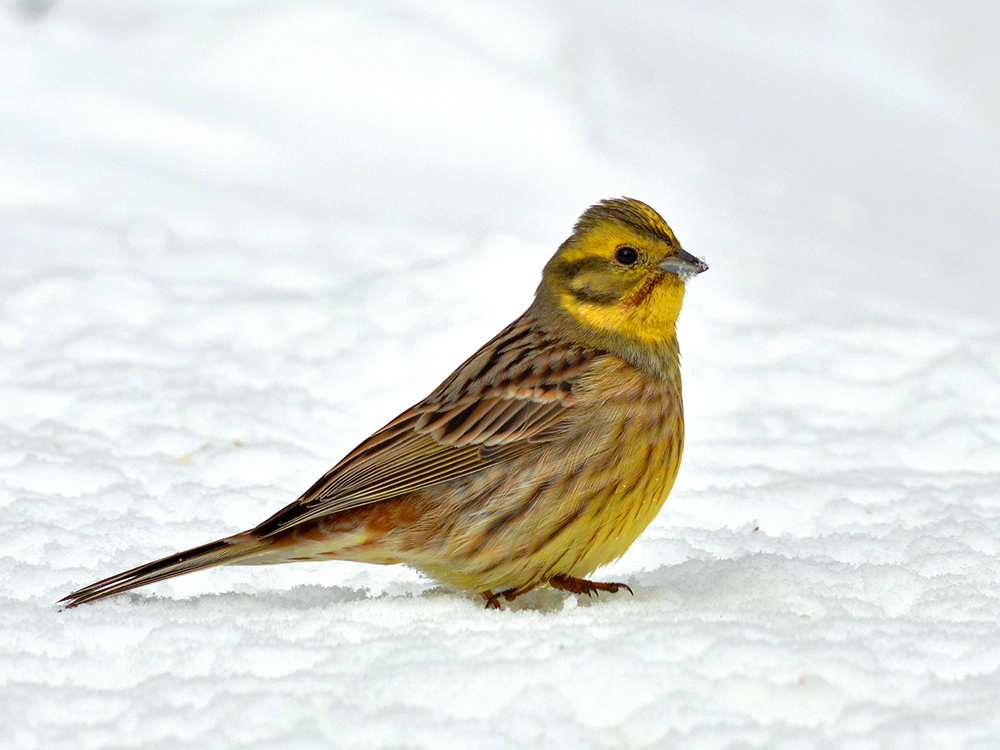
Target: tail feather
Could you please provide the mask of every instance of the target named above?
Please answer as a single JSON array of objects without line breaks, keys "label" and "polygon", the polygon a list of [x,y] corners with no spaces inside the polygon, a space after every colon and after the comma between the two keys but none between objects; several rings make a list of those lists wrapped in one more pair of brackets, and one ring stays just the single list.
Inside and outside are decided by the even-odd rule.
[{"label": "tail feather", "polygon": [[243,533],[168,556],[98,581],[71,593],[58,602],[69,608],[119,594],[159,581],[215,566],[237,563],[262,552],[272,545],[272,540],[262,540],[248,533]]}]

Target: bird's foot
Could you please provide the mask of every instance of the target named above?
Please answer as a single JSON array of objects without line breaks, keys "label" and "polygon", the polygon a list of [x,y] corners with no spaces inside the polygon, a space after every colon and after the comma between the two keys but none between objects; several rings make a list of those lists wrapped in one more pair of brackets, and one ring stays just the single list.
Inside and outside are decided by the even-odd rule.
[{"label": "bird's foot", "polygon": [[616,593],[623,588],[633,595],[632,589],[625,583],[612,582],[596,582],[564,575],[555,575],[548,582],[552,588],[578,594],[585,594],[591,596],[601,591]]},{"label": "bird's foot", "polygon": [[502,598],[511,603],[517,597],[535,588],[535,585],[522,588],[511,588],[494,594],[490,589],[480,593],[486,603],[486,609],[493,609],[500,610],[502,607],[499,601]]}]

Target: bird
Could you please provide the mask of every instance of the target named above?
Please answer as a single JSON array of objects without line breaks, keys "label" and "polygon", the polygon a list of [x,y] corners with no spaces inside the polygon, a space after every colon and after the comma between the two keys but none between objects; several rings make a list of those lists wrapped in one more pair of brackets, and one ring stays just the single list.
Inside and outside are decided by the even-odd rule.
[{"label": "bird", "polygon": [[590,580],[593,571],[621,557],[657,514],[675,483],[685,441],[677,325],[688,280],[708,269],[704,260],[685,251],[664,219],[646,203],[625,197],[602,200],[587,208],[542,271],[542,279],[527,310],[471,356],[426,397],[368,437],[294,501],[253,528],[125,571],[74,591],[58,603],[70,608],[180,575],[220,565],[247,565],[329,560],[408,565],[453,591],[478,594],[493,610],[540,586],[588,596],[631,588],[625,584]]}]

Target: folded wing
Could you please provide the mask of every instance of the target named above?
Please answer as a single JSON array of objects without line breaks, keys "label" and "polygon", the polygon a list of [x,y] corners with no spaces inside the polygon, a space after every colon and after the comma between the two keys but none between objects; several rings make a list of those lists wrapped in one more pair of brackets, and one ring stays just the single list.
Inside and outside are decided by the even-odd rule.
[{"label": "folded wing", "polygon": [[555,440],[574,419],[580,399],[580,381],[606,354],[577,347],[561,347],[531,331],[524,319],[517,321],[474,355],[424,401],[412,407],[363,442],[294,502],[252,530],[261,539],[310,520],[409,493],[476,472],[537,448],[539,443]]}]

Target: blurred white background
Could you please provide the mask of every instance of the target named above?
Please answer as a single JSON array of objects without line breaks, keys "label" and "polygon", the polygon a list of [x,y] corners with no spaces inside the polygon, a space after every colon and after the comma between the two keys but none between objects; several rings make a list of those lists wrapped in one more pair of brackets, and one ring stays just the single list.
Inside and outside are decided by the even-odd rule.
[{"label": "blurred white background", "polygon": [[821,304],[836,319],[874,295],[925,309],[955,308],[989,314],[997,313],[1000,145],[1000,11],[994,3],[775,3],[760,5],[640,2],[620,4],[453,2],[24,2],[8,3],[2,31],[3,244],[11,264],[64,263],[69,242],[41,242],[38,236],[66,236],[101,247],[101,233],[115,231],[141,244],[166,235],[182,244],[214,238],[270,248],[277,242],[313,251],[343,221],[394,231],[483,236],[508,233],[549,247],[584,206],[609,195],[633,194],[660,208],[691,248],[719,262],[715,282],[749,303]]}]

